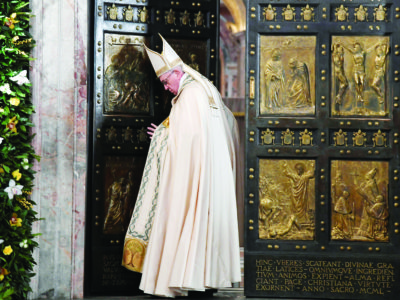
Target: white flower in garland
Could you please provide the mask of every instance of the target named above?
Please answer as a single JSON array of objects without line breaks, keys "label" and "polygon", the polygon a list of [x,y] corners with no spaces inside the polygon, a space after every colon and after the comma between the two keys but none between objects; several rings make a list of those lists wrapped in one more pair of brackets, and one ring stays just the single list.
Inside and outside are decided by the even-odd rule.
[{"label": "white flower in garland", "polygon": [[1,244],[5,241],[3,239],[0,239],[0,244]]},{"label": "white flower in garland", "polygon": [[0,91],[3,93],[7,93],[8,95],[12,94],[12,91],[10,89],[10,85],[7,83],[1,86],[0,87]]},{"label": "white flower in garland", "polygon": [[19,244],[20,247],[23,248],[28,248],[28,242],[26,239],[24,240],[20,243]]},{"label": "white flower in garland", "polygon": [[13,199],[14,197],[14,195],[22,195],[22,190],[23,186],[21,185],[16,185],[16,183],[12,178],[9,182],[9,187],[3,190],[8,194],[9,199]]},{"label": "white flower in garland", "polygon": [[21,165],[26,171],[29,167],[29,160],[26,158],[25,157],[22,161]]},{"label": "white flower in garland", "polygon": [[0,137],[0,144],[3,142],[4,138]]},{"label": "white flower in garland", "polygon": [[26,70],[22,70],[18,75],[11,77],[10,76],[10,81],[11,80],[15,82],[19,85],[28,84],[30,83],[29,79],[27,77],[27,72]]}]

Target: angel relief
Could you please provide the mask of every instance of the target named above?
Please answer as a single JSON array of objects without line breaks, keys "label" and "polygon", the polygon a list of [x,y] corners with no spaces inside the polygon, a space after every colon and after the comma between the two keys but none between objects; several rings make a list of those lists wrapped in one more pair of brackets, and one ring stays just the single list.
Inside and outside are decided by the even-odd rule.
[{"label": "angel relief", "polygon": [[333,240],[366,241],[385,242],[389,241],[388,232],[388,223],[389,213],[387,200],[388,194],[388,162],[366,161],[332,161],[331,175],[332,225],[331,235]]},{"label": "angel relief", "polygon": [[261,47],[265,54],[261,58],[260,63],[262,67],[260,76],[261,80],[260,91],[261,96],[260,107],[261,114],[279,114],[310,115],[315,113],[315,47],[316,37],[287,37],[265,36],[261,38]]},{"label": "angel relief", "polygon": [[264,239],[297,240],[314,240],[315,216],[315,200],[314,196],[315,188],[314,173],[315,169],[314,165],[314,161],[298,160],[260,160],[260,181],[259,230],[259,238]]}]

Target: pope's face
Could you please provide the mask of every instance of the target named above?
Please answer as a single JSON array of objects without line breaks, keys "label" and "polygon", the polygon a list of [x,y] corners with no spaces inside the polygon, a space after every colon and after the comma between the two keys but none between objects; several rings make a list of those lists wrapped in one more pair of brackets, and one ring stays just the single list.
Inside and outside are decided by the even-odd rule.
[{"label": "pope's face", "polygon": [[161,75],[159,78],[161,82],[164,86],[165,90],[167,90],[174,94],[175,95],[177,95],[179,89],[179,85],[180,79],[177,72],[171,71],[173,72],[168,72]]}]

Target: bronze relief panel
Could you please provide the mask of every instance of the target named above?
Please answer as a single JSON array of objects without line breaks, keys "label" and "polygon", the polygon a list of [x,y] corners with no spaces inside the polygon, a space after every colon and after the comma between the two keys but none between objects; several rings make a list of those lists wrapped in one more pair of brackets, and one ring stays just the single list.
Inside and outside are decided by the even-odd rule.
[{"label": "bronze relief panel", "polygon": [[170,44],[174,49],[183,61],[185,63],[194,69],[199,72],[205,77],[207,73],[207,64],[203,63],[207,61],[207,54],[208,50],[207,41],[201,40],[185,40],[167,39]]},{"label": "bronze relief panel", "polygon": [[315,115],[315,60],[316,36],[260,36],[260,115]]},{"label": "bronze relief panel", "polygon": [[388,242],[388,220],[389,216],[388,203],[388,170],[389,166],[388,162],[380,161],[353,161],[335,160],[331,162],[331,236],[332,240],[362,241],[369,242]]},{"label": "bronze relief panel", "polygon": [[104,220],[102,224],[102,229],[104,234],[123,234],[125,233],[131,217],[140,184],[140,176],[136,175],[141,174],[145,163],[145,157],[117,156],[105,156],[104,185],[104,193],[105,197],[104,206]]},{"label": "bronze relief panel", "polygon": [[259,179],[259,239],[288,240],[314,240],[315,220],[315,181],[314,177],[315,169],[315,160],[310,160],[261,159],[259,162],[259,168],[260,172]]},{"label": "bronze relief panel", "polygon": [[148,58],[144,52],[143,43],[148,44],[147,40],[144,36],[112,34],[105,34],[104,77],[104,113],[109,114],[121,113],[128,114],[149,114],[150,84],[150,73],[151,67]]},{"label": "bronze relief panel", "polygon": [[388,116],[388,74],[387,70],[389,65],[390,38],[386,36],[332,36],[332,43],[331,53],[332,61],[332,76],[331,107],[333,116]]}]

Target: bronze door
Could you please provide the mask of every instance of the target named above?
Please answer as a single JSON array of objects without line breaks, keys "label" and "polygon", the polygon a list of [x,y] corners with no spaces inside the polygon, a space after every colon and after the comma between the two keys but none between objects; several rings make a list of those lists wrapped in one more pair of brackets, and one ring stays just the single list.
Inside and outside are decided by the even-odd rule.
[{"label": "bronze door", "polygon": [[158,34],[163,35],[186,63],[190,65],[217,84],[219,51],[219,1],[198,0],[194,3],[184,1],[118,0],[109,1],[97,0],[91,2],[91,27],[89,40],[90,48],[89,71],[89,98],[90,125],[89,132],[87,200],[85,264],[85,295],[134,295],[139,293],[140,274],[121,267],[123,242],[135,203],[150,142],[145,129],[152,123],[159,124],[169,115],[171,96],[166,93],[157,79],[142,44],[161,52],[162,42]]},{"label": "bronze door", "polygon": [[288,297],[350,299],[397,299],[399,293],[400,251],[399,124],[400,7],[397,1],[300,1],[263,1],[251,0],[247,2],[248,15],[246,77],[247,89],[246,110],[245,265],[245,295],[256,297]]}]

